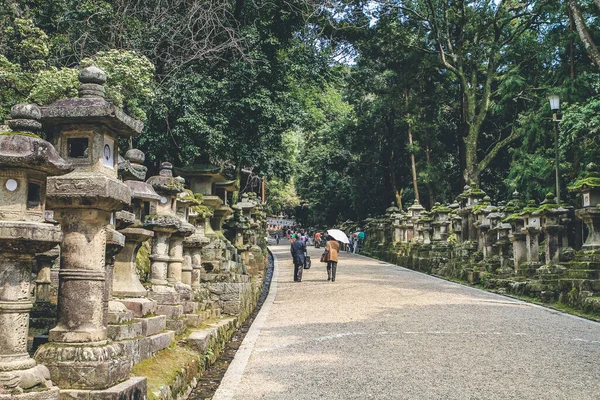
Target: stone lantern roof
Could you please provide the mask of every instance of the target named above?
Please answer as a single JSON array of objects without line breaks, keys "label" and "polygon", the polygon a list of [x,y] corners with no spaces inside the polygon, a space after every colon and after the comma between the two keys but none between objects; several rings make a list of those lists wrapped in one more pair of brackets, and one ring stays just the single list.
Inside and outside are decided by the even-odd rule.
[{"label": "stone lantern roof", "polygon": [[104,85],[106,81],[106,74],[100,69],[94,66],[90,66],[81,70],[78,77],[80,82],[79,98],[62,99],[41,108],[41,115],[45,128],[56,125],[75,124],[83,120],[86,124],[97,123],[108,127],[119,136],[139,136],[143,128],[143,123],[127,115],[119,108],[106,100]]},{"label": "stone lantern roof", "polygon": [[217,178],[222,178],[222,167],[208,163],[203,163],[199,164],[194,164],[174,169],[178,175],[185,177],[210,176]]},{"label": "stone lantern roof", "polygon": [[149,184],[157,191],[174,195],[184,191],[184,186],[180,180],[174,177],[172,173],[173,167],[171,163],[167,162],[162,162],[160,169],[159,174],[148,178],[147,183]]},{"label": "stone lantern roof", "polygon": [[13,106],[11,113],[12,119],[7,122],[13,131],[4,132],[0,134],[0,167],[9,168],[26,168],[35,170],[46,173],[48,175],[61,175],[70,172],[73,168],[71,164],[60,157],[58,153],[50,143],[34,135],[41,127],[39,120],[41,114],[38,106],[33,104],[21,104]]}]

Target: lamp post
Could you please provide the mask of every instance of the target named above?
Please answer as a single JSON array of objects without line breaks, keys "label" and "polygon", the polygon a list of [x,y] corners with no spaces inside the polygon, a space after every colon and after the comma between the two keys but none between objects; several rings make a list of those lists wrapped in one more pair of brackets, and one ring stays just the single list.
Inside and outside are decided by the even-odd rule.
[{"label": "lamp post", "polygon": [[553,113],[554,131],[555,147],[555,169],[556,191],[556,195],[557,203],[561,204],[560,203],[560,196],[559,173],[559,160],[558,137],[558,125],[561,119],[559,112],[560,108],[560,99],[558,95],[552,95],[548,97],[551,109]]}]

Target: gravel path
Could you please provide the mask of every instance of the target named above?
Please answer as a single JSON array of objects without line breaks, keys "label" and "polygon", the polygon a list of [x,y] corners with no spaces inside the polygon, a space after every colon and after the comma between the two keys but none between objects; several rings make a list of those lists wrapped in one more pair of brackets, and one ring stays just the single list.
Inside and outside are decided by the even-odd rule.
[{"label": "gravel path", "polygon": [[365,257],[341,253],[336,283],[328,282],[324,265],[318,262],[321,249],[309,248],[314,267],[305,272],[302,283],[294,283],[288,243],[270,247],[278,260],[277,273],[273,281],[272,294],[259,314],[248,343],[244,343],[214,399],[540,399],[600,399],[600,324],[508,298],[442,280]]}]

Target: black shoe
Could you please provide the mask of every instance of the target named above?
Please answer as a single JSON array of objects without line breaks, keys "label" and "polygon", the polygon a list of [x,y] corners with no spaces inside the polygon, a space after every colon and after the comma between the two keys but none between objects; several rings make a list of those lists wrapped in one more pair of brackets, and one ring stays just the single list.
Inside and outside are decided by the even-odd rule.
[{"label": "black shoe", "polygon": [[335,282],[335,279],[330,280],[333,282]]}]

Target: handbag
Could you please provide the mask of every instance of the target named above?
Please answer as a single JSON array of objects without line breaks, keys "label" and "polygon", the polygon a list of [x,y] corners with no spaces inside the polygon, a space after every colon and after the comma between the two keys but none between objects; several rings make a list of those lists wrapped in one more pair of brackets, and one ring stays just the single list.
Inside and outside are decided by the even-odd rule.
[{"label": "handbag", "polygon": [[326,250],[322,253],[320,261],[326,263],[329,261],[329,252],[330,251]]},{"label": "handbag", "polygon": [[309,255],[305,256],[305,260],[304,267],[302,268],[306,269],[310,269],[311,267],[311,259]]}]

